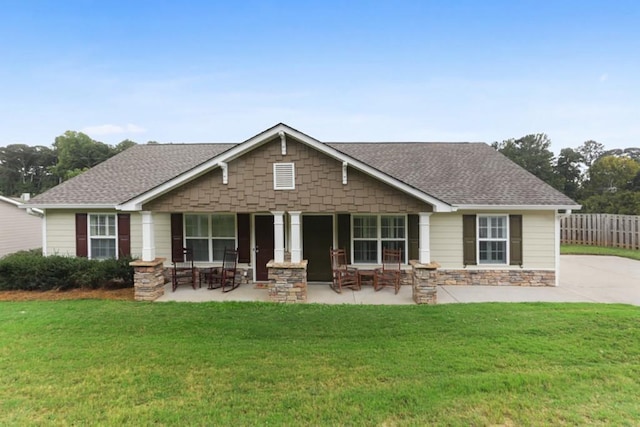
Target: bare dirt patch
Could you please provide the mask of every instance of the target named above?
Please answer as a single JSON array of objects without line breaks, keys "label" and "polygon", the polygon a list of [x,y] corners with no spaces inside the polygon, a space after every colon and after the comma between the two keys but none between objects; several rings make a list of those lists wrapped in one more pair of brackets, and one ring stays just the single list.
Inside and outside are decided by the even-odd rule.
[{"label": "bare dirt patch", "polygon": [[75,289],[64,291],[0,291],[0,301],[37,301],[85,299],[125,300],[134,300],[134,288],[124,288],[122,289]]}]

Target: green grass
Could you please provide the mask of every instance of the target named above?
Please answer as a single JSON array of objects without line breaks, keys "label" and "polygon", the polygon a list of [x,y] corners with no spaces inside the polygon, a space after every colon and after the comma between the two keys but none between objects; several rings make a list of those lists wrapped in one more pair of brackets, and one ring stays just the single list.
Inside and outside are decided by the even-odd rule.
[{"label": "green grass", "polygon": [[638,260],[640,260],[640,250],[626,249],[609,247],[578,245],[566,245],[562,244],[560,250],[562,254],[597,255],[606,255],[623,257]]},{"label": "green grass", "polygon": [[433,425],[583,425],[587,424],[636,425],[640,417],[640,307],[617,305],[560,304],[462,304],[431,306],[282,305],[263,303],[146,303],[84,300],[74,301],[0,303],[0,425]]}]

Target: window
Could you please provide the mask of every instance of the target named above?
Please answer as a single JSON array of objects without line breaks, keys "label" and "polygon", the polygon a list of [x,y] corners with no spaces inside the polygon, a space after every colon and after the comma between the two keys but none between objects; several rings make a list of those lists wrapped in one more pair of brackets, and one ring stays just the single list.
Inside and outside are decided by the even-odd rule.
[{"label": "window", "polygon": [[116,258],[117,250],[116,214],[89,214],[89,254],[91,259],[101,259]]},{"label": "window", "polygon": [[234,214],[214,214],[210,215],[192,214],[187,214],[184,216],[185,226],[185,232],[186,248],[193,250],[193,257],[194,261],[212,262],[213,261],[222,261],[225,248],[236,249],[236,227]]},{"label": "window", "polygon": [[504,215],[498,216],[478,216],[477,229],[478,255],[478,262],[481,264],[508,264],[507,256],[508,228],[508,216]]},{"label": "window", "polygon": [[353,234],[354,262],[359,263],[377,263],[378,255],[377,246],[378,242],[377,227],[377,221],[378,217],[374,216],[353,216]]},{"label": "window", "polygon": [[405,217],[401,216],[381,216],[381,230],[382,248],[386,249],[401,250],[404,254],[405,250]]},{"label": "window", "polygon": [[388,215],[377,216],[373,215],[353,215],[353,259],[355,263],[371,263],[378,264],[382,262],[382,249],[401,249],[403,257],[403,263],[406,258],[406,216]]},{"label": "window", "polygon": [[295,189],[295,170],[294,163],[273,163],[274,187],[275,190],[286,190]]}]

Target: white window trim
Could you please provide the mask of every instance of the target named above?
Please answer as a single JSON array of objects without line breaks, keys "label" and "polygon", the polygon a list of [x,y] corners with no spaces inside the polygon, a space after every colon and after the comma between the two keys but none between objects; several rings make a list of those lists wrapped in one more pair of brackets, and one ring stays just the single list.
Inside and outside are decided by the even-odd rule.
[{"label": "white window trim", "polygon": [[[87,251],[88,249],[87,258],[90,259],[94,259],[92,256],[92,239],[98,239],[107,240],[107,239],[115,241],[115,249],[114,258],[117,259],[119,254],[118,235],[118,221],[116,213],[89,213],[87,223]],[[114,226],[115,234],[112,236],[93,236],[91,233],[91,218],[99,216],[110,216],[114,218]],[[102,258],[95,258],[98,259],[104,259]]]},{"label": "white window trim", "polygon": [[[408,254],[408,214],[350,214],[351,226],[351,252],[351,259],[353,264],[362,265],[372,264],[367,262],[355,262],[355,241],[369,241],[376,240],[377,245],[376,249],[377,253],[377,257],[376,264],[382,264],[382,242],[387,241],[397,241],[404,240],[402,254],[405,259],[404,265],[406,264],[409,257]],[[382,238],[382,217],[402,217],[404,220],[404,233],[405,237],[403,239],[393,238]],[[376,238],[355,238],[354,227],[354,221],[355,217],[376,217]]]},{"label": "white window trim", "polygon": [[295,189],[295,163],[274,163],[273,168],[274,190],[291,190]]},{"label": "white window trim", "polygon": [[[210,263],[223,261],[221,260],[213,260],[213,240],[234,240],[234,249],[237,248],[238,243],[237,220],[237,215],[232,213],[185,213],[183,216],[183,247],[187,247],[187,240],[198,240],[207,239],[208,251],[209,256],[207,261],[194,261],[197,262],[206,262]],[[234,237],[213,237],[213,216],[220,215],[233,216],[234,224]],[[187,216],[207,216],[207,227],[208,231],[207,236],[187,236],[186,225]]]},{"label": "white window trim", "polygon": [[[510,229],[509,214],[478,214],[476,217],[476,261],[478,266],[503,266],[510,265]],[[480,218],[492,218],[494,217],[501,217],[505,219],[506,236],[503,238],[480,238]],[[505,263],[497,263],[482,261],[480,258],[480,241],[490,242],[491,241],[498,242],[505,241]]]}]

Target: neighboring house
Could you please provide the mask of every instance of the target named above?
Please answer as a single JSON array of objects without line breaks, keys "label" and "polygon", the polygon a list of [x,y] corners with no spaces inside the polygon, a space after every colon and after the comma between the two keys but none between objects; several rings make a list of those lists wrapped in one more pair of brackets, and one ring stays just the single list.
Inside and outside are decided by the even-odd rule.
[{"label": "neighboring house", "polygon": [[324,143],[281,123],[239,144],[152,144],[135,146],[31,200],[30,206],[45,211],[45,254],[64,254],[97,258],[132,255],[146,261],[166,257],[165,266],[182,255],[182,247],[191,248],[199,266],[220,261],[225,247],[238,247],[240,263],[256,281],[267,281],[267,262],[308,260],[308,281],[330,281],[329,247],[345,248],[352,264],[365,268],[380,264],[383,247],[402,249],[406,269],[410,260],[439,266],[438,283],[556,285],[559,258],[559,217],[580,206],[483,143]]},{"label": "neighboring house", "polygon": [[[0,196],[0,257],[19,251],[33,249],[42,247],[43,242],[42,219],[43,212],[38,209],[29,210],[22,208],[24,200]],[[25,195],[24,199],[29,199]]]}]

